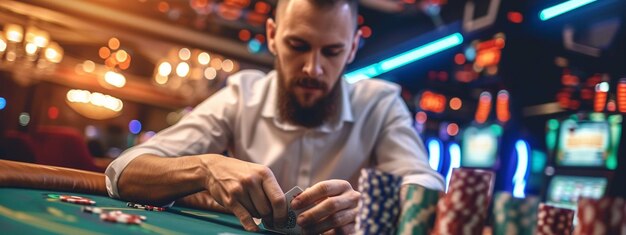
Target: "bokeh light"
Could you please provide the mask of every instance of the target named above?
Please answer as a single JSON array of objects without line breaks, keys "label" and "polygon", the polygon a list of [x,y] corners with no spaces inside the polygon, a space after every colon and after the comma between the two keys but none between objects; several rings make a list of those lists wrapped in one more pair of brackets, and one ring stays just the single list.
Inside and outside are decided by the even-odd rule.
[{"label": "bokeh light", "polygon": [[29,114],[24,112],[21,112],[18,119],[19,120],[19,124],[22,126],[27,126],[30,122],[31,118]]},{"label": "bokeh light", "polygon": [[4,97],[0,97],[0,110],[2,110],[6,108],[6,103],[7,105],[6,99]]},{"label": "bokeh light", "polygon": [[455,97],[451,99],[449,104],[451,109],[454,110],[459,110],[462,106],[462,100],[460,98],[456,97]]},{"label": "bokeh light", "polygon": [[459,132],[459,128],[458,124],[454,123],[449,123],[447,127],[447,134],[451,136],[456,136]]},{"label": "bokeh light", "polygon": [[141,132],[142,126],[141,122],[137,120],[131,120],[129,123],[129,131],[133,134],[137,134]]},{"label": "bokeh light", "polygon": [[210,67],[209,67],[204,70],[204,77],[209,80],[212,80],[216,78],[217,72],[214,68]]},{"label": "bokeh light", "polygon": [[57,119],[59,115],[59,109],[57,108],[58,107],[52,106],[48,108],[48,117],[53,120]]},{"label": "bokeh light", "polygon": [[117,50],[120,46],[120,42],[117,38],[113,37],[114,38],[110,38],[108,42],[108,47],[113,50]]}]

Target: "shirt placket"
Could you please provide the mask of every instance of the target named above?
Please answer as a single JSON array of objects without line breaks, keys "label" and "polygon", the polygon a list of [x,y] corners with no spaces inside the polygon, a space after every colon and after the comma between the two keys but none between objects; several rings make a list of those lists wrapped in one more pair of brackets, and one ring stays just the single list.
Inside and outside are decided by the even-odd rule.
[{"label": "shirt placket", "polygon": [[314,147],[313,140],[313,131],[307,130],[303,135],[301,140],[302,146],[301,150],[300,163],[298,175],[298,186],[305,188],[310,186],[311,178],[311,172],[312,164],[311,160],[313,153],[314,155],[313,148]]}]

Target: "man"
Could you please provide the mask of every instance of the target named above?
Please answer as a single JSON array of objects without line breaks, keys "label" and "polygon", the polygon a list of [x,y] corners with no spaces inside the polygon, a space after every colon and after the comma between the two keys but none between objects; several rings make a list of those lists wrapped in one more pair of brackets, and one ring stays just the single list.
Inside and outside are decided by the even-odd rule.
[{"label": "man", "polygon": [[[107,168],[107,187],[111,196],[129,200],[167,203],[181,197],[195,193],[216,208],[223,207],[238,217],[245,229],[252,231],[259,230],[251,218],[263,218],[278,227],[284,226],[287,206],[283,193],[296,185],[307,189],[290,203],[294,210],[306,208],[297,219],[297,223],[308,233],[353,233],[357,204],[360,194],[354,190],[361,168],[374,167],[382,171],[404,176],[404,184],[413,183],[440,190],[444,187],[442,178],[428,166],[421,141],[412,128],[410,114],[399,96],[399,88],[389,83],[373,80],[348,85],[341,77],[346,65],[354,59],[360,35],[356,30],[357,2],[352,0],[279,0],[277,8],[276,18],[267,20],[268,49],[276,56],[274,71],[266,75],[256,71],[244,71],[230,77],[226,87],[199,105],[177,124],[161,132],[147,142],[127,151]],[[228,149],[230,157],[218,155]]]}]

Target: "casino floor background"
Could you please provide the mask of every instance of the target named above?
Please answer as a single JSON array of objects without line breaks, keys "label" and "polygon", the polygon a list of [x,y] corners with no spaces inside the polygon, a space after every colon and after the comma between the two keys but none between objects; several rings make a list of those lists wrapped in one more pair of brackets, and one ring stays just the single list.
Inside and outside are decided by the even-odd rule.
[{"label": "casino floor background", "polygon": [[[404,201],[391,225],[391,229],[403,234],[442,234],[467,225],[466,234],[494,233],[499,234],[566,233],[563,224],[551,227],[556,214],[573,223],[577,234],[626,234],[625,188],[621,185],[626,177],[626,142],[622,132],[626,110],[626,2],[619,0],[360,0],[358,22],[362,37],[356,60],[347,67],[346,79],[351,83],[374,77],[397,83],[402,87],[402,96],[415,118],[414,127],[427,147],[430,166],[442,174],[449,186],[446,195],[416,187],[409,193],[425,198],[410,209]],[[126,206],[126,202],[105,198],[102,190],[68,188],[61,180],[58,188],[38,183],[38,176],[64,170],[59,168],[38,169],[42,165],[71,168],[100,173],[124,150],[147,140],[157,132],[175,123],[197,104],[224,86],[228,76],[243,69],[272,70],[273,58],[267,49],[264,22],[273,12],[277,0],[123,0],[104,1],[0,0],[0,160],[0,208],[0,231],[11,233],[207,233],[246,234],[232,215],[177,206],[161,212]],[[106,222],[84,205],[73,204],[67,200],[79,203],[94,201],[97,209],[147,216],[140,226]],[[480,195],[488,197],[477,209],[479,221],[471,221],[453,207]],[[488,189],[474,193],[454,182],[485,182]],[[362,179],[370,179],[384,173],[363,171]],[[454,189],[465,192],[462,200],[454,200]],[[100,179],[101,174],[71,171]],[[421,213],[430,219],[413,221]],[[603,226],[603,231],[584,230]],[[125,222],[139,220],[131,215]]]}]

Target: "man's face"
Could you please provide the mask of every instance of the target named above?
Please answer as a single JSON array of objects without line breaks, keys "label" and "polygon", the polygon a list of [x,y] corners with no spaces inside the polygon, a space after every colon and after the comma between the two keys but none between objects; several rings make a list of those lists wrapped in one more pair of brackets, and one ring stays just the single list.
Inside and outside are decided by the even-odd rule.
[{"label": "man's face", "polygon": [[268,44],[271,51],[277,56],[276,65],[280,79],[289,94],[297,100],[300,107],[305,108],[314,107],[320,100],[328,95],[341,77],[346,64],[352,60],[357,48],[359,35],[355,33],[355,23],[349,5],[345,3],[339,3],[332,7],[318,7],[305,0],[290,0],[278,13],[277,23],[270,19],[267,24]]}]

